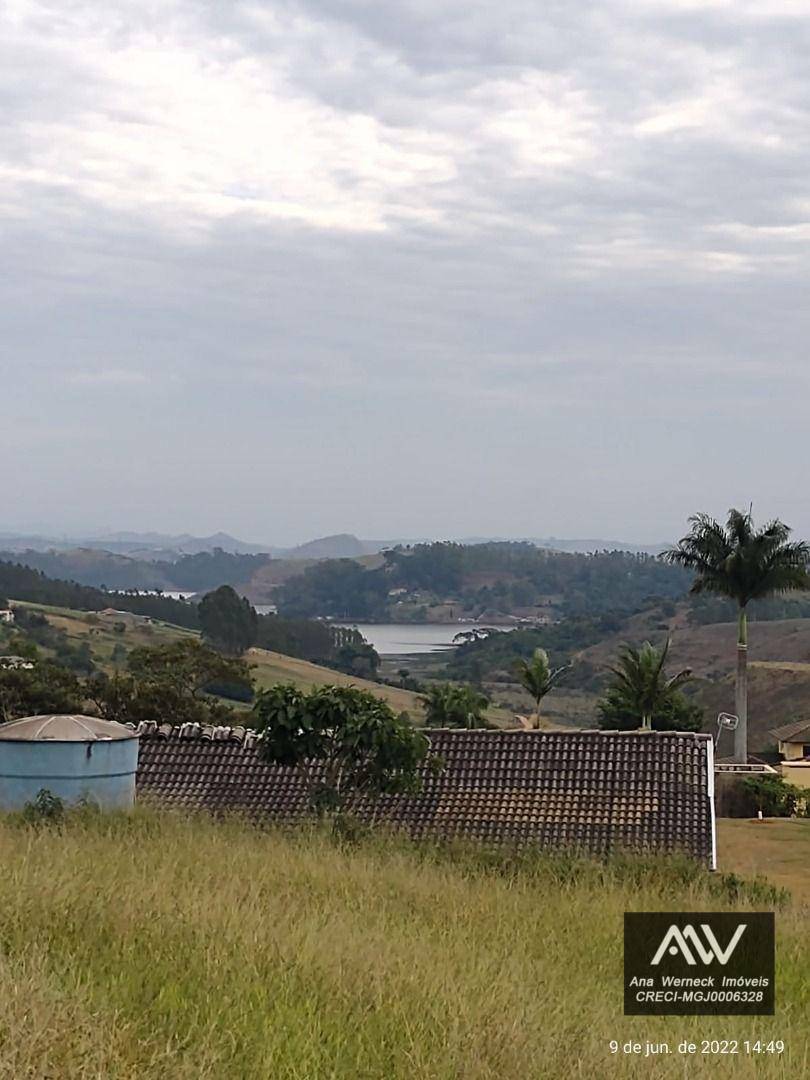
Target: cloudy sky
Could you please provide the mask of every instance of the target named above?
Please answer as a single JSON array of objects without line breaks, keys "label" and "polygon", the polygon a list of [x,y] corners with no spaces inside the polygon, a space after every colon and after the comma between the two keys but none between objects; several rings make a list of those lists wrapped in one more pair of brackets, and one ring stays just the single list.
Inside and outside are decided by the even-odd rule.
[{"label": "cloudy sky", "polygon": [[286,543],[341,530],[371,537],[497,535],[604,536],[653,542],[682,534],[687,513],[753,502],[760,517],[779,515],[810,536],[808,246],[810,242],[810,0],[388,0],[6,0],[0,9],[0,449],[3,528],[225,530],[250,539]]}]

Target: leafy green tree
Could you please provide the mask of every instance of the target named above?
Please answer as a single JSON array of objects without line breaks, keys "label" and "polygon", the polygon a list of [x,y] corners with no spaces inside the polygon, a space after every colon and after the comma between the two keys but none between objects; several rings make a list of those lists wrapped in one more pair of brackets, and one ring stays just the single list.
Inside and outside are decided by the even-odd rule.
[{"label": "leafy green tree", "polygon": [[139,647],[129,654],[128,668],[133,677],[143,683],[157,683],[164,687],[172,686],[183,698],[199,700],[209,693],[212,684],[224,684],[252,686],[251,667],[242,659],[224,656],[194,638],[187,638],[168,645]]},{"label": "leafy green tree", "polygon": [[371,644],[366,643],[362,645],[349,645],[341,647],[337,652],[334,661],[334,665],[337,669],[358,677],[374,680],[376,676],[380,661],[379,655]]},{"label": "leafy green tree", "polygon": [[425,723],[429,727],[477,729],[490,727],[483,714],[490,702],[487,697],[471,686],[445,682],[431,685],[421,699],[425,709],[426,716]]},{"label": "leafy green tree", "polygon": [[223,653],[235,656],[239,656],[256,643],[258,630],[258,620],[256,612],[247,599],[239,596],[231,586],[225,585],[204,596],[199,605],[198,614],[204,640]]},{"label": "leafy green tree", "polygon": [[40,656],[40,652],[34,640],[26,634],[16,631],[9,636],[7,644],[0,651],[4,655],[21,657],[32,661],[37,660]]},{"label": "leafy green tree", "polygon": [[[703,727],[704,715],[703,709],[688,699],[683,693],[675,692],[660,705],[652,721],[652,729],[659,731],[701,731]],[[604,730],[633,731],[640,727],[640,719],[636,708],[628,705],[623,694],[609,687],[598,703],[599,725]]]},{"label": "leafy green tree", "polygon": [[538,646],[534,651],[530,659],[520,659],[515,662],[514,669],[519,682],[532,698],[535,703],[535,727],[539,729],[540,725],[540,705],[542,700],[555,686],[567,670],[566,665],[555,669],[551,668],[547,651]]},{"label": "leafy green tree", "polygon": [[8,668],[0,665],[0,722],[4,723],[27,715],[82,712],[84,697],[79,681],[74,674],[57,664],[47,660],[35,660],[33,668]]},{"label": "leafy green tree", "polygon": [[736,603],[738,614],[737,660],[735,706],[738,722],[735,734],[734,760],[744,763],[748,758],[747,720],[748,712],[747,671],[747,609],[750,602],[791,591],[810,589],[808,566],[810,562],[810,544],[788,540],[791,530],[779,520],[773,520],[760,530],[755,529],[751,511],[745,512],[731,509],[725,528],[706,514],[697,514],[690,518],[691,532],[679,541],[678,546],[665,552],[664,559],[695,572],[691,591],[696,594],[711,593],[729,598]]},{"label": "leafy green tree", "polygon": [[669,730],[673,721],[689,718],[688,703],[678,689],[691,680],[691,673],[688,668],[667,679],[665,668],[670,643],[669,638],[660,650],[647,641],[638,649],[629,645],[622,646],[616,667],[611,669],[613,677],[605,696],[598,705],[603,727],[628,729],[639,726],[645,729]]},{"label": "leafy green tree", "polygon": [[315,811],[341,810],[352,795],[411,792],[419,789],[418,769],[428,760],[429,744],[427,738],[409,723],[406,714],[396,715],[387,703],[368,692],[350,687],[322,686],[305,692],[290,683],[264,690],[258,697],[253,710],[255,725],[263,734],[258,744],[260,754],[266,761],[296,768],[305,780],[310,805]]},{"label": "leafy green tree", "polygon": [[177,725],[188,723],[223,725],[233,724],[236,720],[235,710],[213,697],[191,697],[174,684],[157,681],[141,681],[129,674],[119,673],[109,676],[105,673],[98,673],[86,682],[85,693],[103,718],[121,723],[137,724],[143,721],[155,721]]},{"label": "leafy green tree", "polygon": [[787,783],[778,775],[747,776],[742,782],[742,788],[757,809],[766,817],[790,817],[796,813],[797,805],[805,796],[805,791]]},{"label": "leafy green tree", "polygon": [[322,663],[333,657],[333,641],[332,628],[326,623],[314,619],[296,618],[286,618],[275,614],[259,615],[258,622],[258,634],[256,643],[259,647],[286,655]]},{"label": "leafy green tree", "polygon": [[194,639],[188,639],[165,646],[150,646],[133,650],[128,661],[129,672],[109,676],[101,672],[86,682],[86,693],[103,717],[122,723],[138,723],[149,719],[175,724],[190,722],[205,724],[226,724],[235,722],[236,712],[213,695],[221,694],[245,700],[252,698],[252,678],[248,665],[240,659],[225,657]]}]

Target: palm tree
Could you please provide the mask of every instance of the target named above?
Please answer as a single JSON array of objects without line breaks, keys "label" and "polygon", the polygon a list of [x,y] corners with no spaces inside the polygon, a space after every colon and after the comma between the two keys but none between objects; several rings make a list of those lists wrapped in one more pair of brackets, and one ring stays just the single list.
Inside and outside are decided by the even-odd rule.
[{"label": "palm tree", "polygon": [[490,703],[488,698],[472,686],[445,682],[432,684],[420,699],[425,709],[425,723],[426,727],[475,729],[491,727],[483,714]]},{"label": "palm tree", "polygon": [[643,729],[652,731],[652,722],[678,692],[679,688],[691,679],[691,669],[684,669],[668,679],[665,674],[665,666],[670,644],[669,637],[660,650],[647,641],[638,649],[626,644],[622,647],[616,667],[610,669],[614,677],[609,690],[612,703],[628,714],[639,718]]},{"label": "palm tree", "polygon": [[551,691],[567,669],[565,666],[552,670],[550,666],[548,654],[543,648],[536,648],[529,660],[519,659],[513,667],[520,683],[533,699],[535,703],[535,726],[538,730],[540,726],[540,704],[543,698]]},{"label": "palm tree", "polygon": [[810,588],[808,569],[810,546],[806,542],[789,542],[790,529],[778,519],[772,521],[759,531],[755,530],[750,507],[747,514],[735,509],[730,510],[725,528],[706,514],[698,514],[690,518],[691,532],[680,540],[678,546],[663,553],[664,559],[694,571],[696,576],[691,589],[693,593],[709,592],[730,598],[736,602],[738,610],[738,634],[735,700],[738,723],[735,734],[734,761],[747,763],[747,605],[752,601],[788,591]]}]

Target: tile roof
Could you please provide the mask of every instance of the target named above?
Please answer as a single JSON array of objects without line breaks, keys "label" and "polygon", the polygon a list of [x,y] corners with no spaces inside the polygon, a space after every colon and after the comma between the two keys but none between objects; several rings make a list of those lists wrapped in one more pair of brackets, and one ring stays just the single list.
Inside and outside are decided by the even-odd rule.
[{"label": "tile roof", "polygon": [[[551,848],[578,847],[598,856],[620,848],[660,851],[683,850],[702,861],[713,859],[713,817],[710,736],[679,733],[574,732],[430,730],[431,750],[443,758],[445,767],[437,776],[426,771],[419,795],[387,795],[375,800],[359,799],[352,810],[365,821],[384,820],[407,830],[413,836],[466,837],[494,842],[529,843]],[[137,784],[139,795],[190,808],[241,811],[291,823],[306,813],[306,794],[299,776],[292,768],[263,763],[257,753],[257,733],[245,728],[158,725],[152,721],[136,728],[141,737]]]},{"label": "tile roof", "polygon": [[769,733],[778,741],[785,742],[793,742],[791,741],[803,742],[810,738],[810,719],[795,721],[777,728],[771,729]]}]

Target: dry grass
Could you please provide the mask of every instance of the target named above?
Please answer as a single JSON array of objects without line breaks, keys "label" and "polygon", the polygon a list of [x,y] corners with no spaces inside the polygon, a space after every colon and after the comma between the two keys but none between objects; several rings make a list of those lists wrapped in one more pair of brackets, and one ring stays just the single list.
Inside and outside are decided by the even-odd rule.
[{"label": "dry grass", "polygon": [[728,1077],[797,1077],[810,1074],[806,1020],[810,999],[806,927],[802,914],[788,909],[778,915],[777,1018],[624,1018],[621,1001],[621,924],[625,909],[718,909],[737,902],[717,896],[717,880],[675,864],[603,868],[561,860],[531,862],[513,874],[472,855],[431,853],[383,840],[346,850],[318,835],[284,836],[233,823],[140,812],[131,817],[77,818],[61,830],[0,822],[0,1078],[231,1080],[338,1080],[522,1080],[526,1078],[683,1077],[685,1063],[678,1057],[657,1061],[610,1057],[608,1040],[784,1037],[790,1049],[782,1061],[740,1058],[690,1062],[689,1074]]},{"label": "dry grass", "polygon": [[369,691],[388,702],[397,712],[406,711],[413,717],[422,717],[423,710],[417,694],[400,688],[392,687],[349,675],[299,659],[261,649],[253,648],[248,651],[245,658],[252,667],[257,686],[263,689],[280,682],[292,682],[304,688],[329,684],[334,685],[353,685]]},{"label": "dry grass", "polygon": [[718,866],[723,871],[732,871],[747,877],[762,875],[775,884],[789,890],[797,903],[810,906],[810,819],[768,819],[763,822],[744,819],[718,819]]}]

